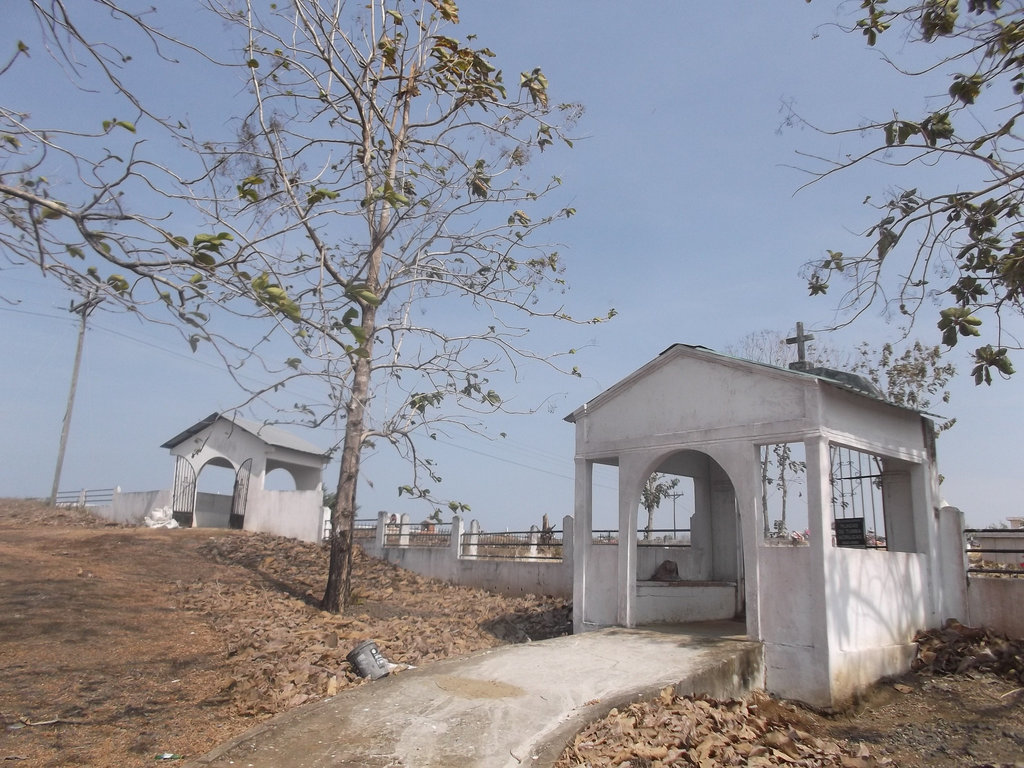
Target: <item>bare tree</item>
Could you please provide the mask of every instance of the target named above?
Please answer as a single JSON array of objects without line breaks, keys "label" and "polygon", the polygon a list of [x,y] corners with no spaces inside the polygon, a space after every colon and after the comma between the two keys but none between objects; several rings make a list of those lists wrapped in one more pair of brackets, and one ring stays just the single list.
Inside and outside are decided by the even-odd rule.
[{"label": "bare tree", "polygon": [[[529,69],[508,87],[490,49],[454,37],[459,11],[452,0],[434,0],[426,4],[378,0],[369,5],[298,0],[281,7],[209,2],[223,19],[244,29],[252,104],[236,142],[215,147],[209,159],[219,189],[230,188],[242,204],[235,216],[233,237],[245,245],[232,257],[208,266],[221,285],[259,304],[295,345],[288,363],[296,377],[311,377],[329,386],[328,403],[304,408],[313,422],[340,417],[344,422],[337,501],[332,511],[331,565],[322,607],[343,610],[348,590],[351,535],[362,452],[369,443],[388,443],[409,461],[414,473],[398,493],[436,502],[437,468],[413,438],[418,434],[433,436],[452,423],[474,428],[480,416],[502,409],[505,400],[488,377],[531,360],[557,365],[557,360],[526,347],[524,338],[537,318],[572,320],[559,299],[565,286],[559,252],[536,236],[539,229],[575,213],[571,207],[544,203],[560,186],[559,178],[532,179],[527,167],[553,145],[572,146],[564,131],[580,113],[576,104],[549,104],[548,82],[540,69]],[[451,511],[461,511],[459,501],[448,501]]]},{"label": "bare tree", "polygon": [[[220,63],[198,56],[210,73],[237,72],[246,87],[213,107],[231,109],[238,134],[228,137],[198,136],[183,123],[155,118],[136,93],[118,91],[138,108],[138,121],[107,120],[101,131],[134,137],[138,122],[157,125],[176,146],[189,148],[184,170],[138,155],[146,146],[134,143],[127,152],[68,150],[84,170],[71,186],[82,198],[71,206],[38,184],[5,184],[3,236],[17,242],[13,260],[54,271],[70,284],[84,279],[102,285],[133,309],[165,308],[195,347],[203,343],[217,349],[232,372],[256,364],[273,383],[247,390],[246,398],[279,397],[297,382],[310,381],[323,396],[316,402],[295,402],[282,416],[314,427],[332,421],[343,425],[337,493],[332,512],[330,568],[322,606],[336,612],[346,605],[360,460],[367,445],[390,446],[408,461],[412,472],[397,492],[458,512],[465,506],[437,493],[438,468],[417,439],[442,436],[449,427],[482,428],[483,416],[508,407],[499,381],[514,385],[524,364],[541,364],[575,374],[565,350],[540,322],[599,322],[615,313],[576,321],[563,304],[566,285],[560,253],[539,231],[575,214],[554,175],[544,170],[551,151],[573,145],[568,132],[582,111],[579,105],[553,102],[544,72],[531,66],[507,84],[491,50],[457,34],[460,14],[453,0],[348,2],[311,0],[259,4],[242,0],[197,0],[194,8],[216,15],[235,60]],[[110,50],[110,83],[126,57],[79,35],[59,2],[36,9],[88,54]],[[110,1],[93,2],[148,35],[158,59],[176,65],[161,47],[172,44],[143,16],[124,18]],[[21,173],[42,167],[53,148],[41,138],[34,156],[25,155]],[[129,211],[126,200],[164,203],[163,213]],[[136,199],[120,194],[125,184],[149,185]],[[17,110],[7,110],[9,124],[17,124]],[[104,227],[90,218],[102,210]],[[17,138],[36,135],[27,126]]]}]

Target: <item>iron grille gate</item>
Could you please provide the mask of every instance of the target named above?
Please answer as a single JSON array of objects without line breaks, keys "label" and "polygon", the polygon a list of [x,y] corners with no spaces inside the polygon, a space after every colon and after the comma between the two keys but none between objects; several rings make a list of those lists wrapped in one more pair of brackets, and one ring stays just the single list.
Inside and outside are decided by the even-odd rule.
[{"label": "iron grille gate", "polygon": [[244,461],[236,474],[234,485],[231,511],[229,517],[229,528],[241,530],[244,526],[244,517],[246,509],[252,462],[252,457]]},{"label": "iron grille gate", "polygon": [[192,527],[194,518],[196,498],[196,473],[191,464],[183,456],[178,456],[176,461],[174,482],[172,492],[172,517],[182,527]]},{"label": "iron grille gate", "polygon": [[881,459],[875,455],[840,446],[832,445],[830,449],[831,469],[830,476],[834,530],[837,545],[864,548],[887,549],[883,485],[885,479]]}]

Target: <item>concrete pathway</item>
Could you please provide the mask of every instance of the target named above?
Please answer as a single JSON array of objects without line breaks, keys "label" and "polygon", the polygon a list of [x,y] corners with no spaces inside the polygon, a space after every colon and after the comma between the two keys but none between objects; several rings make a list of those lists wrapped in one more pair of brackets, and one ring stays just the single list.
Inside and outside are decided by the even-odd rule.
[{"label": "concrete pathway", "polygon": [[273,718],[194,762],[192,766],[259,768],[484,768],[550,766],[581,726],[634,699],[653,696],[665,686],[674,684],[680,693],[705,693],[722,698],[741,695],[763,684],[763,654],[760,644],[744,639],[742,623],[715,623],[629,630],[612,628],[544,641],[496,648],[467,657],[436,663],[422,669],[404,671]]}]

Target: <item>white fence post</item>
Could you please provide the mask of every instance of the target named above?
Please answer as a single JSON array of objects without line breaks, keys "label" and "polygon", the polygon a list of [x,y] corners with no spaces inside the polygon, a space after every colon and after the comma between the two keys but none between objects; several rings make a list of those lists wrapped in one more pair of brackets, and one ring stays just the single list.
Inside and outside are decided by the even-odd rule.
[{"label": "white fence post", "polygon": [[570,575],[570,585],[573,571],[574,549],[574,517],[570,515],[563,516],[562,553],[562,559],[563,563],[567,568]]},{"label": "white fence post", "polygon": [[450,542],[449,544],[452,556],[456,561],[460,559],[462,550],[462,537],[464,530],[464,526],[461,516],[455,515],[452,520],[450,531]]},{"label": "white fence post", "polygon": [[478,520],[473,519],[470,524],[469,535],[466,546],[464,549],[464,556],[471,558],[476,558],[478,554],[478,550],[479,536],[481,528]]},{"label": "white fence post", "polygon": [[398,547],[409,547],[409,535],[411,524],[411,518],[407,513],[403,513],[399,519],[399,532]]},{"label": "white fence post", "polygon": [[529,557],[533,558],[537,557],[538,553],[537,547],[539,538],[539,528],[535,525],[531,525],[528,537],[529,546],[528,555]]},{"label": "white fence post", "polygon": [[382,510],[378,512],[377,526],[375,532],[375,541],[377,552],[383,552],[386,542],[387,522],[389,515],[386,511]]}]

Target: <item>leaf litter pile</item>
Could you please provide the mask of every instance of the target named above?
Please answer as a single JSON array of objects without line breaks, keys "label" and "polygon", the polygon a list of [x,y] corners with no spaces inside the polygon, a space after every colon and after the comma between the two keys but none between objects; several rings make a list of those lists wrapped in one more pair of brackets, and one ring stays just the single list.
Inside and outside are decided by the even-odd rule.
[{"label": "leaf litter pile", "polygon": [[556,763],[556,768],[590,767],[641,768],[744,766],[834,766],[841,768],[968,766],[979,768],[1024,768],[1024,641],[950,620],[940,629],[920,633],[916,638],[918,650],[910,675],[876,685],[849,709],[829,715],[774,699],[759,691],[741,700],[717,701],[702,697],[677,697],[672,688],[665,688],[658,698],[615,709],[577,734]]},{"label": "leaf litter pile", "polygon": [[[210,530],[155,530],[116,526],[77,510],[55,510],[34,502],[0,500],[0,763],[27,766],[152,766],[155,756],[196,757],[272,715],[362,683],[344,657],[361,641],[373,638],[386,658],[401,669],[504,644],[554,637],[571,631],[571,607],[563,600],[530,596],[510,598],[430,580],[356,553],[353,604],[344,617],[319,611],[316,606],[326,574],[326,552],[319,546],[248,532]],[[944,629],[921,637],[916,672],[897,682],[876,686],[850,711],[829,716],[760,695],[736,702],[681,698],[667,690],[653,701],[618,709],[577,735],[558,765],[633,768],[734,765],[869,766],[1024,766],[1024,700],[1021,695],[1021,643],[950,622]]]},{"label": "leaf litter pile", "polygon": [[[321,547],[265,534],[213,538],[198,549],[213,562],[248,568],[269,585],[253,595],[251,586],[197,580],[182,586],[187,609],[218,618],[233,675],[219,697],[247,715],[272,714],[365,682],[345,659],[359,640],[373,639],[388,662],[409,668],[503,644],[524,642],[567,634],[571,631],[571,609],[564,600],[531,596],[509,597],[435,581],[369,557],[357,549],[354,554],[352,604],[346,615],[335,615],[317,610],[321,582],[327,572],[327,551]],[[251,608],[243,613],[232,610],[237,604],[247,602]]]},{"label": "leaf litter pile", "polygon": [[157,755],[197,757],[272,715],[362,684],[345,657],[364,640],[374,640],[385,657],[400,669],[498,646],[558,636],[571,632],[571,610],[566,600],[536,596],[508,597],[431,580],[355,552],[353,603],[344,616],[320,611],[317,606],[327,575],[327,551],[318,545],[249,532],[208,529],[167,530],[117,526],[77,510],[56,510],[34,502],[0,499],[0,736],[0,764],[16,766],[150,766]]},{"label": "leaf litter pile", "polygon": [[[594,723],[578,734],[557,763],[558,768],[574,766],[615,766],[619,768],[651,768],[663,766],[696,766],[700,768],[716,768],[720,766],[840,766],[844,768],[864,768],[893,764],[889,759],[876,760],[866,745],[852,746],[845,742],[812,736],[777,714],[762,713],[761,707],[771,699],[760,691],[745,699],[720,702],[701,697],[678,697],[672,688],[665,688],[658,699],[632,704],[621,710],[613,709],[606,718]],[[783,710],[776,705],[770,708],[777,713]]]}]

